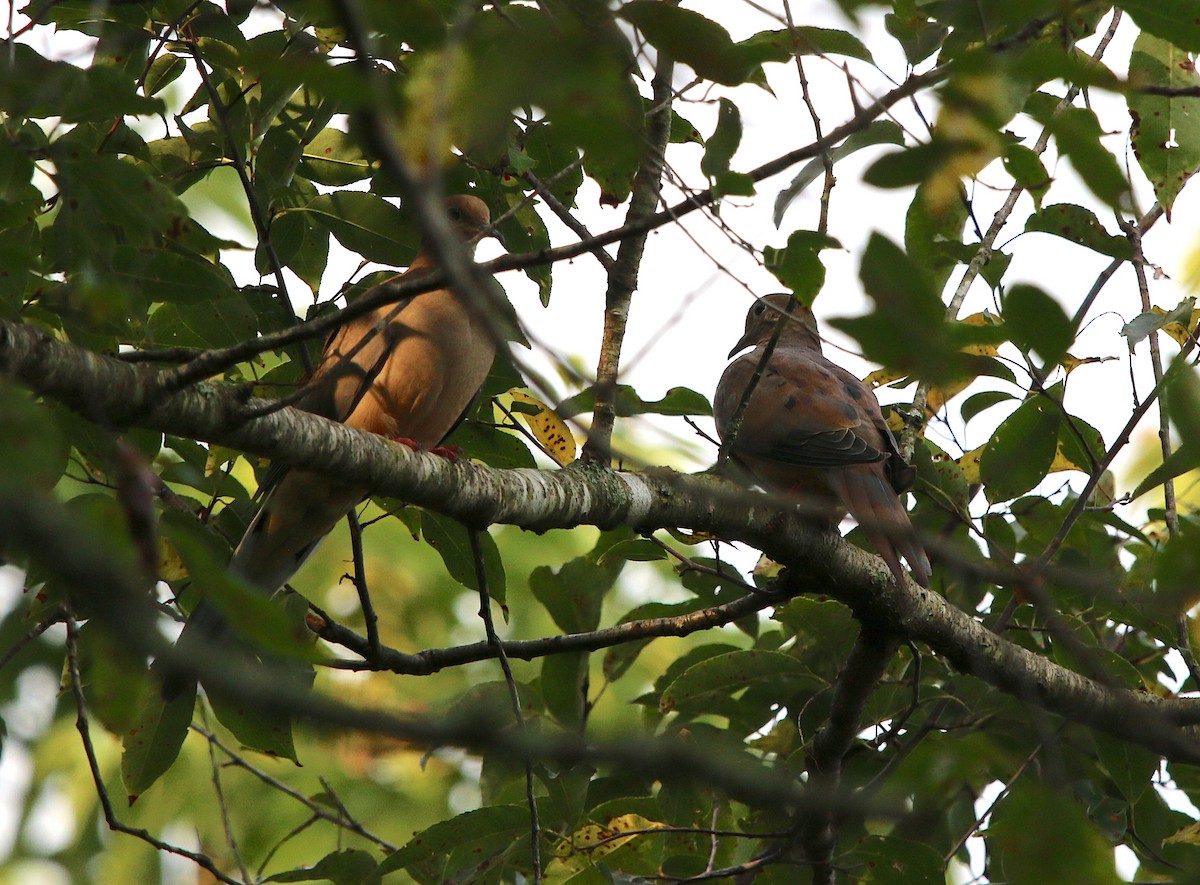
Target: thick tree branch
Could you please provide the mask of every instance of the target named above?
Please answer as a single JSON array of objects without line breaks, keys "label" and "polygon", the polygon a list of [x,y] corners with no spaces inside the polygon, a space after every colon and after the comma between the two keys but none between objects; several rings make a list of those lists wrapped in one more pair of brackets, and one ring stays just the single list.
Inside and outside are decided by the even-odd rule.
[{"label": "thick tree branch", "polygon": [[97,406],[117,426],[141,426],[224,445],[334,475],[353,484],[438,510],[473,525],[512,524],[533,530],[591,525],[607,528],[625,524],[639,530],[679,526],[750,544],[780,562],[792,564],[792,578],[818,587],[851,607],[862,620],[885,624],[900,634],[924,642],[959,668],[1040,707],[1179,760],[1200,764],[1200,741],[1174,726],[1200,724],[1200,701],[1169,699],[1104,686],[994,634],[940,596],[909,581],[899,587],[878,558],[830,533],[820,531],[767,495],[748,493],[717,477],[680,475],[666,469],[637,474],[597,468],[498,470],[416,453],[389,441],[290,408],[242,422],[241,411],[261,405],[228,386],[208,383],[163,397],[146,369],[78,349],[29,326],[0,321],[0,371],[41,395],[54,398],[88,415]]}]

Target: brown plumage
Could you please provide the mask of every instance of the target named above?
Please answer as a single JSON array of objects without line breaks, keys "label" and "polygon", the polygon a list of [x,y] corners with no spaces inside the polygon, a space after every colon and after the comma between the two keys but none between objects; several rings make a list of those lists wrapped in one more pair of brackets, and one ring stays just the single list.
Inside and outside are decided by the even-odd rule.
[{"label": "brown plumage", "polygon": [[[854,516],[899,583],[904,583],[900,557],[906,559],[917,583],[928,587],[931,567],[898,496],[911,487],[916,470],[903,461],[873,393],[853,375],[824,357],[812,312],[798,303],[785,315],[791,296],[779,293],[757,300],[748,313],[744,333],[729,355],[753,344],[754,349],[731,362],[720,380],[713,403],[717,429],[735,461],[741,464],[765,487],[795,499],[815,518],[836,526],[843,508]],[[775,347],[743,411],[736,435],[730,438],[732,422],[777,326],[783,322]]]},{"label": "brown plumage", "polygon": [[[487,377],[497,348],[486,318],[474,311],[466,300],[450,288],[420,293],[398,307],[391,303],[347,323],[330,336],[300,408],[359,429],[412,442],[426,448],[437,446],[458,424]],[[282,468],[263,482],[266,496],[233,554],[229,567],[269,595],[288,581],[336,524],[366,496],[366,490],[314,472]],[[448,197],[444,205],[452,226],[473,254],[475,241],[491,232],[488,206],[473,195]],[[201,604],[193,613],[179,641],[181,651],[197,639],[218,640],[229,630],[213,607]],[[401,278],[431,267],[434,262],[424,247]],[[181,691],[185,682],[168,679],[163,694],[169,698]]]}]

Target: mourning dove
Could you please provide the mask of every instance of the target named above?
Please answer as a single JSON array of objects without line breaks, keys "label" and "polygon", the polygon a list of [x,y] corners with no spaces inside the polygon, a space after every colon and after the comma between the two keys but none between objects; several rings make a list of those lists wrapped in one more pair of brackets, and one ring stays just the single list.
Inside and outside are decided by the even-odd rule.
[{"label": "mourning dove", "polygon": [[[836,525],[843,507],[856,519],[901,586],[904,580],[899,556],[907,560],[915,581],[928,587],[931,567],[898,496],[911,486],[916,472],[898,453],[896,440],[884,421],[876,397],[857,377],[824,358],[812,311],[796,302],[787,312],[792,295],[778,293],[758,299],[748,312],[744,334],[730,352],[730,357],[751,344],[755,349],[735,359],[723,373],[713,402],[717,429],[733,460],[745,467],[764,487],[800,502],[807,514]],[[731,425],[780,322],[776,345],[742,412],[738,428]]]},{"label": "mourning dove", "polygon": [[[387,304],[348,322],[331,335],[299,407],[332,420],[423,448],[436,447],[459,423],[487,377],[496,352],[496,338],[484,317],[454,290],[444,288],[417,294],[401,305]],[[270,595],[296,572],[334,526],[366,496],[366,490],[318,473],[282,467],[264,482],[265,498],[231,557],[230,569]],[[490,213],[485,203],[474,196],[450,196],[443,204],[452,227],[473,254],[475,241],[490,232]],[[212,606],[199,604],[178,641],[181,653],[196,640],[218,641],[230,630]],[[429,248],[423,248],[400,279],[434,266]],[[162,694],[169,699],[187,684],[186,679],[167,677]]]}]

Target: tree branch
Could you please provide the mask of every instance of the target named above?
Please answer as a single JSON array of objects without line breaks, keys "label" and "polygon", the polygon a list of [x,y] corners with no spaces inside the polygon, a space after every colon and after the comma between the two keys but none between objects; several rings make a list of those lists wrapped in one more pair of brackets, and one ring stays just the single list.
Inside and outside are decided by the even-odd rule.
[{"label": "tree branch", "polygon": [[[750,493],[714,476],[685,476],[663,469],[636,474],[591,467],[552,470],[487,468],[414,452],[382,438],[290,408],[244,422],[238,417],[245,407],[257,405],[230,386],[208,383],[161,398],[148,371],[68,345],[33,327],[0,320],[0,370],[37,393],[85,411],[98,403],[117,425],[141,426],[224,445],[338,477],[344,481],[445,513],[471,525],[512,524],[536,531],[589,524],[604,528],[625,525],[644,531],[665,527],[682,527],[750,544],[777,561],[792,564],[791,580],[819,588],[851,607],[860,619],[885,624],[900,634],[924,642],[959,668],[1025,701],[1175,759],[1200,764],[1200,747],[1195,734],[1176,726],[1200,724],[1200,701],[1161,698],[1099,684],[992,633],[974,618],[910,581],[897,585],[880,559],[830,533],[819,530],[767,494]],[[19,546],[25,534],[18,495],[0,490],[0,536]]]}]

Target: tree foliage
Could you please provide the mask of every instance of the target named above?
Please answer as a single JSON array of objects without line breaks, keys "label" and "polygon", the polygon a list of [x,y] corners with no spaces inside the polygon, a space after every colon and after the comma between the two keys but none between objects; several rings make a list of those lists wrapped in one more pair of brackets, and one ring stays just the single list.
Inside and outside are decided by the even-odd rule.
[{"label": "tree foliage", "polygon": [[[1179,800],[1200,801],[1200,670],[1193,651],[1200,520],[1178,480],[1200,467],[1195,302],[1155,303],[1150,247],[1200,163],[1200,4],[1194,0],[836,0],[809,24],[807,4],[761,3],[771,26],[737,37],[751,4],[576,0],[517,3],[189,0],[35,0],[22,8],[0,54],[0,547],[21,592],[0,619],[4,748],[32,778],[17,804],[23,829],[2,869],[11,877],[54,863],[69,881],[157,881],[174,859],[221,882],[614,882],[687,880],[933,882],[974,874],[1001,882],[1118,881],[1113,850],[1145,880],[1195,877],[1197,826]],[[649,415],[678,434],[710,414],[709,392],[672,377],[662,397],[627,383],[619,370],[639,273],[668,261],[648,235],[706,214],[737,239],[737,208],[770,213],[786,244],[747,243],[754,263],[821,313],[838,253],[850,249],[869,308],[830,324],[880,369],[870,379],[903,399],[886,412],[918,472],[911,517],[934,561],[933,589],[896,585],[879,559],[731,477],[674,473],[687,464],[635,443],[625,429]],[[374,306],[451,282],[513,338],[453,442],[467,457],[449,463],[290,409],[331,329]],[[373,495],[278,599],[262,600],[223,568],[251,515],[268,460],[339,474]],[[438,196],[468,191],[485,199],[510,252],[482,270],[531,282],[544,305],[579,296],[555,281],[561,261],[596,262],[598,366],[589,374],[536,338],[562,370],[549,380],[529,360],[507,299],[442,235]],[[202,675],[207,690],[164,702],[152,659],[173,660],[165,632],[204,595],[232,616],[246,646],[291,662],[281,676],[216,653],[181,663]],[[1111,468],[1137,428],[1157,422],[1162,447],[1127,485],[1163,503],[1129,508]],[[1133,394],[1074,395],[1126,343]],[[742,161],[765,102],[792,127],[758,167]],[[1052,236],[1079,273],[1041,276],[1021,255]],[[435,275],[376,285],[412,260],[424,236],[441,259]],[[904,195],[902,238],[869,211],[872,188]],[[1124,326],[1085,337],[1104,288],[1117,289]],[[841,77],[838,96],[815,94],[807,78],[819,66]],[[584,225],[597,201],[624,220],[601,233]],[[794,105],[774,93],[783,80],[803,87]],[[747,576],[746,547],[771,557]]]}]

